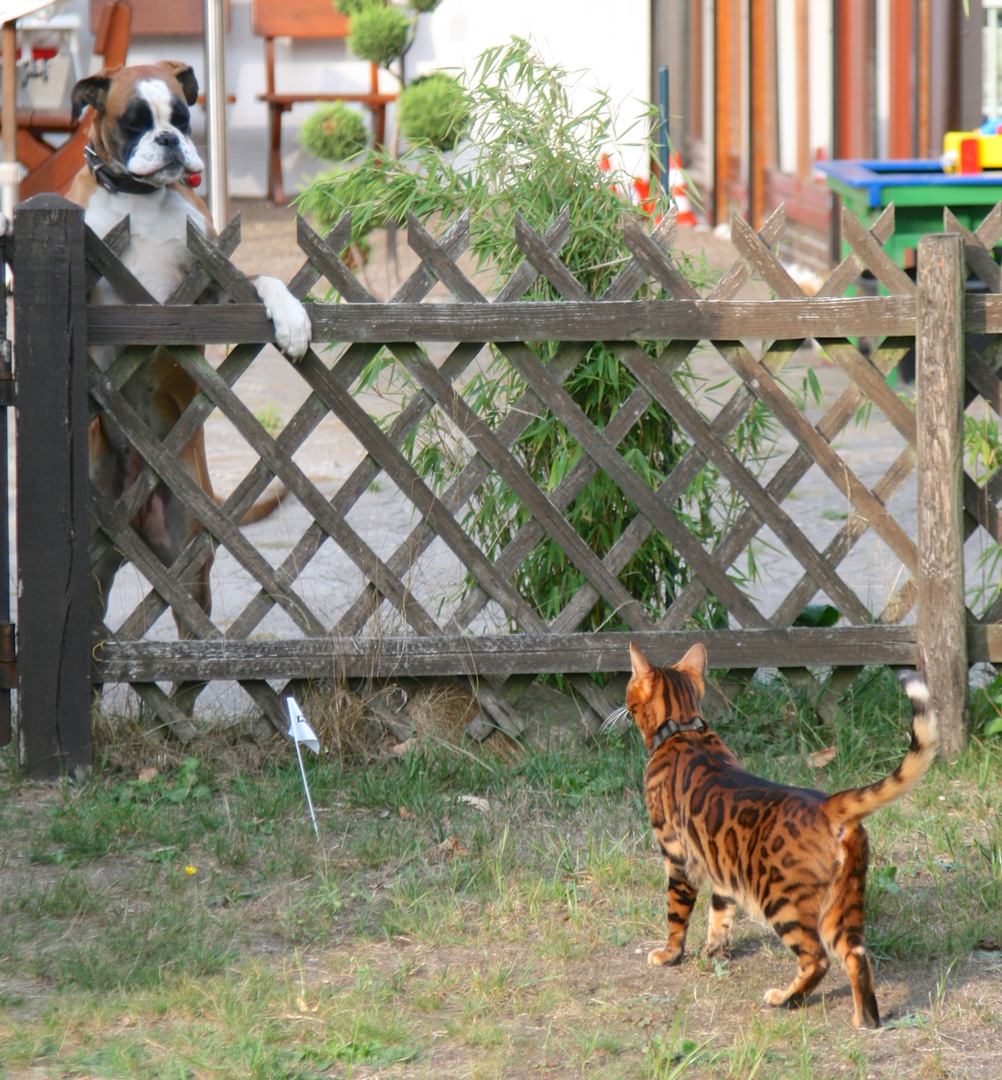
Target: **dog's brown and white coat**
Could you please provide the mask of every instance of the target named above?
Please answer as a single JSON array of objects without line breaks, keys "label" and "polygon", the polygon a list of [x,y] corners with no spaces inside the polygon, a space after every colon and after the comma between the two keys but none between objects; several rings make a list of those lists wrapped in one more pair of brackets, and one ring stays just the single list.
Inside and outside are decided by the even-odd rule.
[{"label": "dog's brown and white coat", "polygon": [[[216,235],[206,206],[191,188],[204,166],[191,139],[189,110],[199,92],[193,70],[185,63],[166,61],[157,64],[105,70],[76,84],[73,91],[73,112],[79,116],[88,105],[92,113],[87,161],[66,195],[85,209],[85,223],[101,237],[127,216],[130,224],[130,243],[120,258],[156,300],[164,301],[184,278],[194,262],[185,244],[188,220],[211,238]],[[197,388],[165,349],[158,348],[150,361],[122,388],[127,399],[159,439],[163,440],[194,396]],[[140,472],[144,462],[106,414],[95,418],[90,429],[90,480],[112,499],[118,499]],[[199,524],[166,485],[160,483],[134,520],[133,526],[167,566],[174,562]],[[276,346],[291,360],[301,360],[310,345],[311,325],[305,308],[278,279],[261,275],[252,281],[274,325]],[[212,495],[201,429],[179,455],[186,468],[207,493]],[[109,590],[122,558],[113,552],[95,571],[93,605],[96,618],[104,618]],[[206,613],[211,606],[208,578],[210,559],[184,582]],[[90,302],[113,304],[121,300],[104,278],[94,288]],[[114,359],[114,349],[95,349],[94,361],[106,369]]]}]

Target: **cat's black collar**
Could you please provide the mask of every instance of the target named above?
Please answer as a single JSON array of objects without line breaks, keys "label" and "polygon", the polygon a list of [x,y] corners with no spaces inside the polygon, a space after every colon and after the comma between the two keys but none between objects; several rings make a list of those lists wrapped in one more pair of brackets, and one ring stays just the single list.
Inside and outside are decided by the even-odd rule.
[{"label": "cat's black collar", "polygon": [[652,740],[651,753],[655,750],[664,742],[673,735],[681,731],[703,731],[707,726],[706,721],[700,716],[696,716],[692,721],[683,724],[671,719],[664,722],[655,733]]},{"label": "cat's black collar", "polygon": [[133,194],[152,194],[161,189],[156,185],[148,183],[126,174],[113,173],[101,159],[91,145],[87,145],[84,150],[85,160],[96,182],[106,190],[112,193],[123,192]]}]

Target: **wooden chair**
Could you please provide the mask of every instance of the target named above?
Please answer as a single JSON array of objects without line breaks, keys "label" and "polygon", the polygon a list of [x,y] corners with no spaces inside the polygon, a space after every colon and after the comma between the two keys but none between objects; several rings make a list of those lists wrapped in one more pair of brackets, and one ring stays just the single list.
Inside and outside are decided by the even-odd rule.
[{"label": "wooden chair", "polygon": [[321,93],[280,93],[275,90],[275,37],[288,37],[294,39],[343,39],[347,37],[348,19],[334,10],[331,0],[252,0],[252,31],[265,40],[266,92],[257,97],[268,104],[270,140],[268,186],[268,195],[277,205],[285,202],[284,186],[281,159],[281,126],[283,113],[290,112],[294,104],[341,101],[356,102],[367,106],[372,114],[373,138],[376,145],[384,143],[386,107],[397,95],[378,92],[378,65],[370,64],[370,88],[368,92]]},{"label": "wooden chair", "polygon": [[[37,194],[48,192],[65,193],[84,163],[83,152],[89,138],[89,122],[73,122],[69,111],[18,110],[18,159],[29,171],[20,183],[20,199],[26,199]],[[95,34],[94,54],[101,57],[103,68],[125,64],[131,34],[132,10],[129,0],[105,0]],[[46,141],[45,135],[69,133],[69,138],[56,148]]]}]

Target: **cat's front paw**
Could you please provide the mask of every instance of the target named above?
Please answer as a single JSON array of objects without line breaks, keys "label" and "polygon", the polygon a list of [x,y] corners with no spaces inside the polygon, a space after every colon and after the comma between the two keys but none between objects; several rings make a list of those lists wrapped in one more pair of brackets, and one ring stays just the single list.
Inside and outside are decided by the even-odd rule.
[{"label": "cat's front paw", "polygon": [[773,988],[766,991],[764,996],[764,1000],[767,1005],[774,1006],[779,1006],[785,1004],[787,997],[785,989]]},{"label": "cat's front paw", "polygon": [[680,963],[683,956],[683,949],[654,949],[649,952],[647,959],[648,964],[652,966],[672,966]]}]

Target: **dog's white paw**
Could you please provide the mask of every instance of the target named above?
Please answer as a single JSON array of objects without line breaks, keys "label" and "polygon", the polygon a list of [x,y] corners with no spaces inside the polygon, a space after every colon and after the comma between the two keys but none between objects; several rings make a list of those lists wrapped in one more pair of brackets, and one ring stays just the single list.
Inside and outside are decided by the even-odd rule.
[{"label": "dog's white paw", "polygon": [[276,344],[281,352],[291,360],[298,361],[304,356],[310,345],[312,330],[309,316],[303,304],[294,297],[280,280],[269,276],[258,276],[253,283],[258,294],[275,329]]}]

